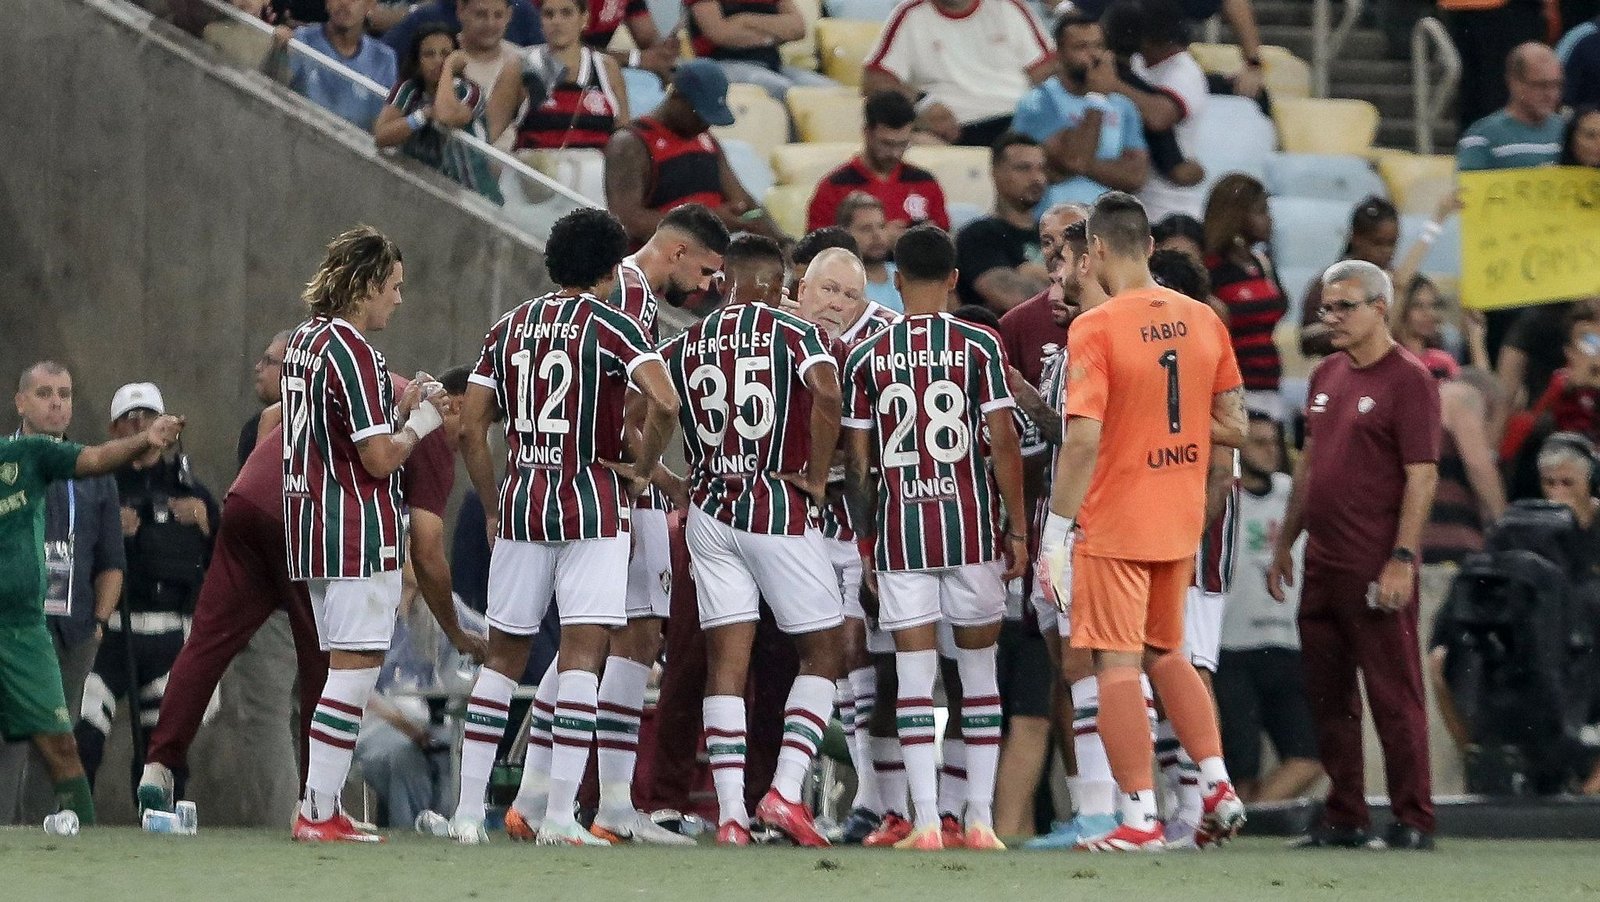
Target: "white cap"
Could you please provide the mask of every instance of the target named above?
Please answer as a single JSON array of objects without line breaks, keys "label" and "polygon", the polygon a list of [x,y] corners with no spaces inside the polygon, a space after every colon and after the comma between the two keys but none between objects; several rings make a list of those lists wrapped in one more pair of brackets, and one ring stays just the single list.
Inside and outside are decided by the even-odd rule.
[{"label": "white cap", "polygon": [[115,392],[111,405],[111,420],[116,420],[134,409],[148,409],[160,414],[165,413],[164,401],[160,390],[152,383],[145,382],[125,384]]}]

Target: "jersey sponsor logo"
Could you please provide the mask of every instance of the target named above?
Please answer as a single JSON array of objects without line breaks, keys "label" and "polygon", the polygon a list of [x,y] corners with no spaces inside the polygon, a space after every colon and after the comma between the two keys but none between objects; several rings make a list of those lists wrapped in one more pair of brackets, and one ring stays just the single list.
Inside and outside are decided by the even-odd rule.
[{"label": "jersey sponsor logo", "polygon": [[1369,396],[1363,396],[1358,401],[1357,407],[1358,413],[1363,414],[1370,412],[1376,405],[1375,400]]},{"label": "jersey sponsor logo", "polygon": [[8,462],[0,465],[0,480],[9,485],[14,485],[19,475],[19,467],[17,463],[13,462]]},{"label": "jersey sponsor logo", "polygon": [[1199,461],[1199,446],[1195,443],[1188,443],[1153,449],[1147,452],[1147,466],[1154,471],[1171,466],[1179,466],[1193,464]]},{"label": "jersey sponsor logo", "polygon": [[0,516],[12,513],[27,506],[27,500],[26,491],[19,492],[0,500]]},{"label": "jersey sponsor logo", "polygon": [[528,469],[551,469],[558,470],[562,468],[562,447],[558,445],[549,446],[543,445],[524,445],[518,451],[516,457],[516,464],[519,468]]},{"label": "jersey sponsor logo", "polygon": [[582,102],[584,109],[592,114],[603,115],[610,112],[609,103],[604,94],[592,91],[585,91]]},{"label": "jersey sponsor logo", "polygon": [[901,484],[901,499],[910,502],[939,501],[954,500],[959,490],[957,480],[952,476],[940,476],[931,478],[903,480]]}]

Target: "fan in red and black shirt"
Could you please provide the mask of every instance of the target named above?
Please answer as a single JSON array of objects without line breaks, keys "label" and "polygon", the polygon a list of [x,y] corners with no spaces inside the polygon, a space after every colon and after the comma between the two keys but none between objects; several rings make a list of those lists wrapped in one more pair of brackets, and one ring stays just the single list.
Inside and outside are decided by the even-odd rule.
[{"label": "fan in red and black shirt", "polygon": [[1282,368],[1280,355],[1274,340],[1274,329],[1287,310],[1286,298],[1269,259],[1254,248],[1271,239],[1272,221],[1265,188],[1256,178],[1233,172],[1219,180],[1208,198],[1205,214],[1205,253],[1213,294],[1228,308],[1227,322],[1243,380],[1247,407],[1282,421],[1282,403],[1278,394]]},{"label": "fan in red and black shirt", "polygon": [[835,169],[821,180],[810,203],[807,219],[808,231],[835,224],[837,207],[849,194],[860,191],[870,194],[881,202],[892,231],[891,242],[908,226],[927,221],[948,231],[950,227],[943,191],[932,174],[902,160],[910,145],[916,113],[910,100],[899,92],[885,91],[871,95],[864,105],[863,151]]}]

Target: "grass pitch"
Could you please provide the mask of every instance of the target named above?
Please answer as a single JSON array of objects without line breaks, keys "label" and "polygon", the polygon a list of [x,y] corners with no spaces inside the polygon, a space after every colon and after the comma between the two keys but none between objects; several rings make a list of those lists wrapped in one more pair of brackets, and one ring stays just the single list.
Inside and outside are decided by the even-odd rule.
[{"label": "grass pitch", "polygon": [[1424,899],[1473,900],[1600,898],[1600,843],[1442,840],[1436,853],[1288,851],[1278,839],[1248,838],[1216,852],[1134,856],[1015,852],[930,854],[858,849],[806,850],[787,848],[665,850],[656,848],[550,849],[496,841],[475,849],[398,832],[382,847],[296,846],[283,831],[212,829],[193,837],[147,835],[134,828],[95,828],[73,838],[51,837],[38,828],[0,829],[0,898],[23,901],[72,899],[159,900],[275,900],[549,900],[812,900],[922,902],[1112,898],[1157,900]]}]

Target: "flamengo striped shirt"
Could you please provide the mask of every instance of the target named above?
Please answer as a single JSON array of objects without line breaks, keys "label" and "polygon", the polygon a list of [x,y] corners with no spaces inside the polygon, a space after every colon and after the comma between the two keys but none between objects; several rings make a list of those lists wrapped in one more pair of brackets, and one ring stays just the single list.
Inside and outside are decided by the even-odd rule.
[{"label": "flamengo striped shirt", "polygon": [[943,313],[908,316],[857,346],[848,359],[845,374],[845,427],[872,431],[880,468],[875,555],[877,569],[891,571],[931,570],[1000,560],[1001,498],[987,464],[983,429],[987,413],[1016,406],[1005,380],[1007,366],[999,337],[986,327],[963,322]]},{"label": "flamengo striped shirt", "polygon": [[803,471],[810,454],[811,396],[803,381],[807,370],[818,364],[837,366],[817,328],[800,318],[758,302],[729,305],[664,344],[661,350],[683,402],[680,411],[693,505],[735,529],[760,534],[803,536],[809,521],[809,501],[802,492],[776,474]]},{"label": "flamengo striped shirt", "polygon": [[569,296],[551,294],[521,304],[501,318],[487,334],[478,364],[468,380],[493,390],[506,417],[507,463],[499,497],[500,538],[533,542],[558,542],[612,537],[626,532],[628,502],[618,477],[599,461],[621,459],[624,397],[634,371],[643,362],[658,359],[638,321],[591,295]]},{"label": "flamengo striped shirt", "polygon": [[404,539],[400,472],[382,478],[372,476],[361,463],[356,445],[368,438],[393,433],[394,390],[383,358],[347,320],[316,316],[297,327],[288,340],[280,382],[283,418],[284,517],[290,576],[294,580],[360,578],[402,567]]},{"label": "flamengo striped shirt", "polygon": [[[842,373],[850,352],[862,342],[899,319],[899,313],[870,300],[861,316],[835,339],[833,346],[834,355]],[[841,541],[854,542],[858,533],[850,520],[849,506],[843,497],[844,467],[835,467],[830,472],[829,503],[822,508],[819,529],[824,537]]]},{"label": "flamengo striped shirt", "polygon": [[[644,329],[651,346],[659,344],[659,328],[657,322],[659,302],[648,280],[631,254],[616,269],[616,285],[608,299],[611,304],[636,319]],[[634,508],[667,510],[670,505],[664,493],[651,484],[635,501]]]}]

